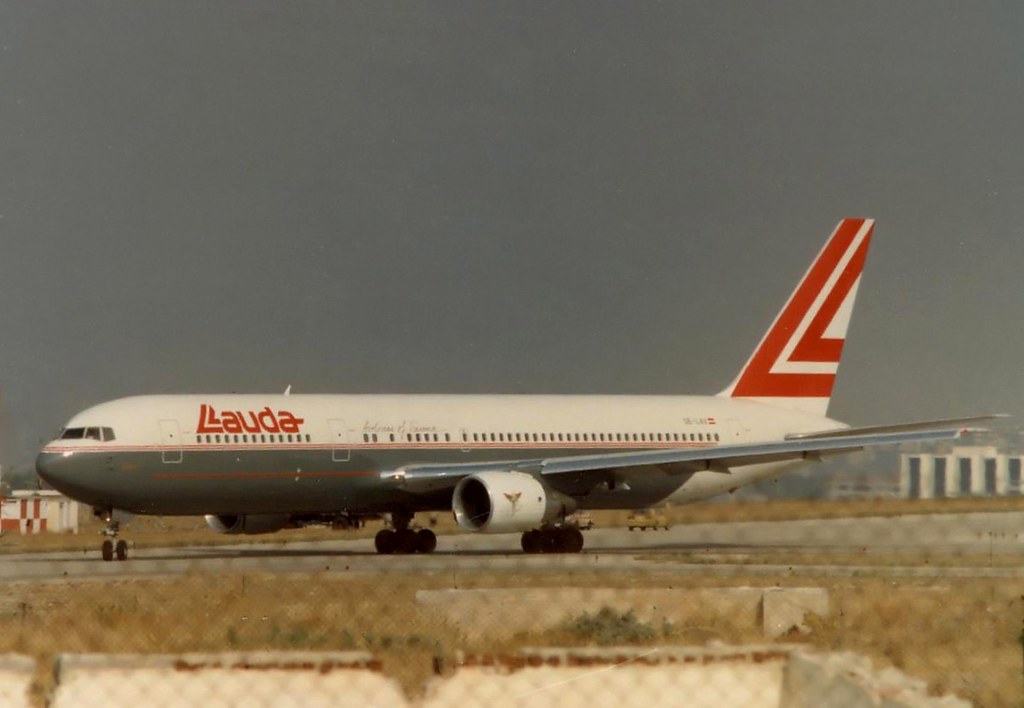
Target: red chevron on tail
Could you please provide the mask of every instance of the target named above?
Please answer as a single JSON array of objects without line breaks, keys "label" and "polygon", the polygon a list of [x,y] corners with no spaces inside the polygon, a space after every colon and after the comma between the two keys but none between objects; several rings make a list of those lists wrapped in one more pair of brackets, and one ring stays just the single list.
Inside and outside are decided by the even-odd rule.
[{"label": "red chevron on tail", "polygon": [[721,395],[725,396],[760,399],[767,403],[824,414],[832,391],[860,279],[875,222],[868,219],[844,219],[836,228],[736,379]]}]

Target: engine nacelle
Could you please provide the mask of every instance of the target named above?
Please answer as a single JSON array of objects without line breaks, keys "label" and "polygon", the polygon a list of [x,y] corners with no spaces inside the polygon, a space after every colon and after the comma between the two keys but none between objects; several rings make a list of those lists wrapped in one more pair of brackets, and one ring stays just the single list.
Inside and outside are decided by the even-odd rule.
[{"label": "engine nacelle", "polygon": [[290,525],[292,521],[290,515],[276,514],[259,514],[255,515],[205,515],[207,525],[216,532],[222,534],[237,535],[242,534],[247,535],[273,533]]},{"label": "engine nacelle", "polygon": [[487,533],[505,533],[532,530],[575,510],[575,504],[572,499],[546,487],[534,477],[526,473],[496,471],[473,474],[464,478],[455,487],[453,498],[453,511],[458,525],[465,530]]}]

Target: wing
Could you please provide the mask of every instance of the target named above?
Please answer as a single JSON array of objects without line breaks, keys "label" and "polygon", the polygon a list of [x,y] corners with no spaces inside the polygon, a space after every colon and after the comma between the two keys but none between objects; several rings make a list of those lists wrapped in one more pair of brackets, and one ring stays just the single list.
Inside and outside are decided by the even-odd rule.
[{"label": "wing", "polygon": [[819,459],[825,455],[846,453],[883,445],[954,439],[974,425],[1006,416],[988,415],[973,417],[793,434],[780,441],[683,449],[671,448],[548,458],[528,458],[511,460],[440,465],[435,464],[413,465],[381,473],[382,479],[391,481],[414,493],[425,493],[455,486],[462,478],[478,472],[501,470],[530,472],[546,476],[644,466],[658,466],[668,475],[705,470],[728,473],[731,468],[777,461],[804,459]]}]

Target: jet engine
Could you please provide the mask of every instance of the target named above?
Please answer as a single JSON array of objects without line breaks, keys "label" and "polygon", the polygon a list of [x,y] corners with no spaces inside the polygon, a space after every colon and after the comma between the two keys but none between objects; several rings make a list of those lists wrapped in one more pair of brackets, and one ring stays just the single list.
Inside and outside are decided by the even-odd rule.
[{"label": "jet engine", "polygon": [[290,515],[276,514],[236,515],[206,515],[205,520],[209,527],[218,533],[233,535],[243,534],[247,535],[273,533],[290,525],[292,521]]},{"label": "jet engine", "polygon": [[545,523],[558,519],[575,510],[576,505],[571,498],[548,488],[533,476],[520,472],[493,471],[474,474],[463,478],[456,486],[453,496],[453,511],[457,522],[463,529],[486,533],[502,533],[528,531],[539,528]]}]

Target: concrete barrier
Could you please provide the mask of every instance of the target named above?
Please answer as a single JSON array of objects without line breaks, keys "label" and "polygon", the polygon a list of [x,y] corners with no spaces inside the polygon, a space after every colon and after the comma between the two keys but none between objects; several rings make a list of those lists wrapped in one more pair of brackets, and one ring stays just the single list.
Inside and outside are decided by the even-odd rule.
[{"label": "concrete barrier", "polygon": [[724,706],[743,706],[747,708],[777,708],[780,704],[782,676],[791,648],[780,646],[699,648],[685,647],[625,647],[569,649],[526,649],[513,654],[489,656],[465,656],[456,661],[450,676],[428,684],[422,708],[436,708],[463,704],[470,696],[475,705],[516,706],[563,708],[567,705],[585,705],[590,708],[634,706],[657,707],[720,708]]},{"label": "concrete barrier", "polygon": [[0,706],[7,706],[16,707],[33,705],[30,694],[31,686],[36,669],[35,661],[30,657],[17,654],[0,654]]},{"label": "concrete barrier", "polygon": [[811,613],[824,617],[829,616],[830,608],[828,589],[816,587],[799,587],[795,588],[765,588],[762,598],[762,625],[764,636],[768,638],[776,638],[795,630],[806,635],[810,630],[805,622],[806,616]]},{"label": "concrete barrier", "polygon": [[[55,708],[142,704],[159,708],[200,705],[206,708],[234,706],[413,706],[432,708],[451,706],[518,706],[563,708],[567,705],[616,708],[686,705],[691,708],[734,706],[760,708],[962,708],[970,704],[952,696],[928,697],[924,683],[891,668],[875,672],[867,659],[850,653],[818,653],[796,644],[728,646],[722,644],[704,647],[638,646],[599,648],[528,648],[514,653],[458,656],[450,663],[437,662],[437,675],[427,684],[423,697],[409,703],[397,683],[381,674],[379,662],[364,652],[270,652],[163,655],[61,655],[56,664],[57,686],[48,705]],[[28,706],[35,662],[26,656],[0,656],[0,706]]]},{"label": "concrete barrier", "polygon": [[348,706],[363,708],[369,705],[406,705],[406,698],[397,683],[381,674],[380,665],[370,654],[362,652],[253,652],[247,653],[156,655],[60,655],[57,660],[56,671],[57,685],[50,704],[52,708],[121,705],[141,705],[165,708],[202,705],[206,708],[226,706]]},{"label": "concrete barrier", "polygon": [[686,705],[690,708],[733,706],[761,708],[959,708],[970,705],[956,697],[928,697],[924,683],[893,669],[873,672],[867,659],[851,654],[818,654],[798,645],[775,644],[750,646],[680,647],[628,647],[568,649],[526,649],[511,654],[462,656],[427,686],[422,708],[440,708],[451,705],[520,706],[562,708],[567,705],[585,705],[589,708],[612,708]]},{"label": "concrete barrier", "polygon": [[809,611],[827,617],[829,610],[829,592],[823,588],[784,588],[728,587],[667,589],[663,588],[624,589],[614,588],[556,587],[552,588],[419,590],[416,595],[416,602],[444,616],[465,633],[468,639],[512,636],[518,633],[543,631],[557,627],[585,612],[593,614],[605,606],[619,613],[632,611],[637,619],[659,628],[666,622],[680,626],[708,626],[716,619],[744,627],[762,625],[766,636],[774,638],[793,630],[808,631],[803,619]]}]

